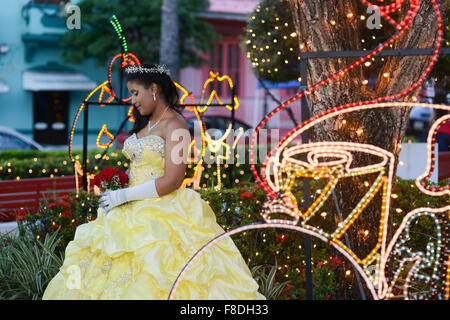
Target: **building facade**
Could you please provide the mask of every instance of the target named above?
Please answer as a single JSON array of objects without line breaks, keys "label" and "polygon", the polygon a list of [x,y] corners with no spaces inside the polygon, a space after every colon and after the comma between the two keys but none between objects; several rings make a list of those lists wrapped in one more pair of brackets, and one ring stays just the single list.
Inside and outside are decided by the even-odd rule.
[{"label": "building facade", "polygon": [[[67,30],[64,19],[60,17],[61,7],[56,3],[61,1],[38,1],[19,0],[8,1],[8,5],[3,6],[0,15],[0,43],[3,48],[0,58],[0,83],[6,88],[0,95],[0,106],[1,110],[0,125],[12,128],[44,145],[67,146],[69,133],[77,110],[86,96],[105,76],[105,68],[96,68],[92,60],[76,65],[62,64],[61,57],[60,38]],[[93,114],[91,126],[95,129],[95,116]],[[80,144],[81,140],[77,139],[74,144]],[[96,131],[90,130],[91,136]]]},{"label": "building facade", "polygon": [[[65,19],[61,13],[61,0],[15,0],[2,7],[0,14],[0,125],[12,128],[45,145],[54,145],[62,148],[67,147],[73,122],[80,106],[90,91],[107,79],[107,68],[109,62],[105,62],[105,67],[96,67],[93,60],[89,59],[80,64],[66,64],[62,62],[59,44],[61,37],[68,29]],[[181,70],[180,79],[181,84],[194,95],[195,103],[200,101],[204,82],[208,79],[210,70],[231,76],[236,86],[236,94],[240,104],[235,117],[253,127],[263,119],[265,110],[271,110],[277,105],[270,100],[264,106],[264,94],[262,89],[258,89],[258,84],[250,63],[241,45],[248,16],[255,8],[259,1],[251,0],[210,0],[210,8],[198,18],[208,20],[222,36],[221,40],[214,44],[214,48],[207,56],[209,63],[201,68],[188,67]],[[107,125],[109,131],[114,133],[127,114],[128,108],[121,107],[109,109],[106,114],[104,107],[92,107],[89,112],[88,139],[89,148],[96,148],[96,140],[103,124]],[[271,121],[271,126],[279,128],[293,128],[292,123],[284,112]],[[82,124],[78,123],[75,129],[73,144],[74,149],[82,148]],[[231,92],[224,86],[216,86],[219,96],[225,101],[230,100]],[[283,89],[271,91],[282,101],[293,93]],[[217,114],[230,115],[230,111],[224,108],[210,108],[205,114]],[[298,120],[300,107],[293,107],[294,112]],[[131,129],[131,123],[127,123],[126,129]],[[79,1],[71,0],[72,5]]]},{"label": "building facade", "polygon": [[[191,85],[186,88],[194,94],[197,102],[202,95],[203,84],[209,77],[209,71],[217,72],[221,75],[229,75],[236,86],[236,93],[240,104],[235,114],[236,118],[254,128],[258,125],[265,115],[278,105],[265,95],[263,90],[258,85],[258,81],[252,69],[252,65],[244,49],[241,44],[245,38],[245,28],[249,17],[256,8],[260,1],[256,0],[210,0],[210,7],[201,17],[208,21],[223,38],[214,44],[214,49],[206,55],[206,59],[210,62],[199,69],[185,68],[181,73],[180,82]],[[295,126],[286,112],[281,112],[270,119],[269,128],[277,128],[281,137]],[[280,101],[284,101],[295,94],[299,88],[286,89],[271,89],[271,93]],[[216,86],[215,88],[223,101],[230,101],[231,92],[227,86]],[[204,114],[230,116],[231,112],[225,108],[210,108]],[[292,104],[291,108],[297,121],[300,122],[301,114],[301,106],[300,101]]]}]

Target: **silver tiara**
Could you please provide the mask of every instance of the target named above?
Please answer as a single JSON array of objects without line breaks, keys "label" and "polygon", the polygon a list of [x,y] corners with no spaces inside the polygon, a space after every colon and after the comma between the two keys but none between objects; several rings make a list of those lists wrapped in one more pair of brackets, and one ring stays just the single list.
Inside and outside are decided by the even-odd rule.
[{"label": "silver tiara", "polygon": [[170,72],[165,65],[156,65],[155,67],[149,68],[144,67],[140,66],[130,66],[125,69],[125,70],[128,74],[135,73],[154,73],[165,74],[170,77]]}]

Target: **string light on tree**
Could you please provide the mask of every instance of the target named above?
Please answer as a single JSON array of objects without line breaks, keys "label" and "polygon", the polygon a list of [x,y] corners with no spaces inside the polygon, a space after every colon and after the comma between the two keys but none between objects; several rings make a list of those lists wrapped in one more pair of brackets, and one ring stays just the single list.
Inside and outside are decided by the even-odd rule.
[{"label": "string light on tree", "polygon": [[298,68],[293,66],[298,66],[299,49],[298,38],[294,25],[287,22],[292,20],[292,16],[289,5],[288,0],[275,1],[263,0],[256,8],[253,14],[254,19],[249,20],[247,27],[247,39],[245,42],[249,58],[252,62],[252,66],[260,79],[276,82],[293,80],[297,80],[300,74]]}]

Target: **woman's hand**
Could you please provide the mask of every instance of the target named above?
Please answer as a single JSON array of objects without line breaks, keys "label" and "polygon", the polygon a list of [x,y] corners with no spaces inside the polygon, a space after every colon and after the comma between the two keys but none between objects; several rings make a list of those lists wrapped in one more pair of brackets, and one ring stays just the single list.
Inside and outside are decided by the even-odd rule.
[{"label": "woman's hand", "polygon": [[103,208],[106,212],[107,213],[113,208],[127,202],[126,197],[126,193],[124,189],[115,190],[111,190],[107,189],[102,195],[99,200],[99,206]]}]

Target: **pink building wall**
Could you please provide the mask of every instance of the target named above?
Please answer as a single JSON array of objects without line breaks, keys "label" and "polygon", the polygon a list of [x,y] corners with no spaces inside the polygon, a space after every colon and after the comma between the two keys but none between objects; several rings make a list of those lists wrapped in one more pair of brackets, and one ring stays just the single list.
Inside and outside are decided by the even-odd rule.
[{"label": "pink building wall", "polygon": [[[213,24],[217,32],[221,34],[224,38],[219,43],[240,43],[238,36],[245,35],[245,31],[246,21],[245,16],[250,14],[256,7],[260,1],[250,0],[210,0],[210,7],[207,13],[213,14],[207,15],[204,19]],[[257,79],[254,74],[252,68],[251,63],[244,50],[240,49],[240,64],[239,91],[238,98],[241,106],[235,111],[236,119],[243,121],[252,127],[256,127],[260,121],[264,118],[264,91],[261,89],[257,89]],[[191,92],[193,92],[195,102],[199,103],[201,95],[203,83],[208,79],[208,71],[211,65],[206,65],[201,68],[188,67],[181,70],[180,79],[181,83]],[[280,114],[275,116],[268,124],[268,128],[281,128],[280,132],[282,136],[295,126],[283,110]],[[295,93],[296,91],[281,89],[282,90],[270,90],[280,101],[284,101]],[[211,107],[205,113],[206,115],[217,114],[221,114],[231,116],[231,112],[228,109]],[[294,113],[298,122],[300,122],[300,102],[291,104]],[[278,106],[269,98],[267,101],[267,109],[269,112]],[[231,98],[221,97],[225,101],[231,101]],[[230,18],[234,15],[236,19]]]},{"label": "pink building wall", "polygon": [[258,0],[210,0],[210,4],[209,11],[212,12],[233,13],[236,14],[248,14],[252,12],[256,7],[260,1]]}]

